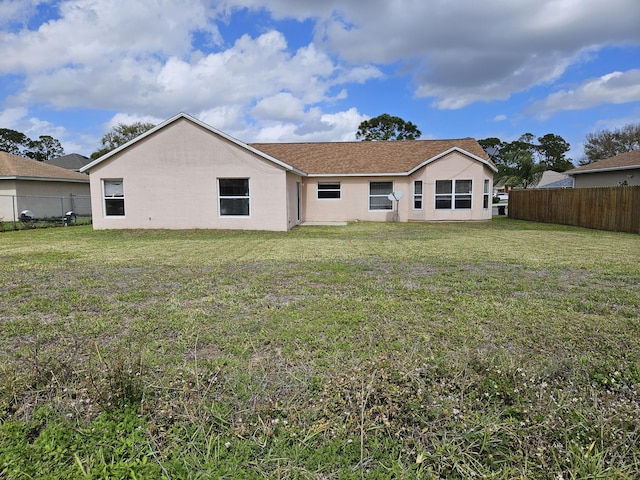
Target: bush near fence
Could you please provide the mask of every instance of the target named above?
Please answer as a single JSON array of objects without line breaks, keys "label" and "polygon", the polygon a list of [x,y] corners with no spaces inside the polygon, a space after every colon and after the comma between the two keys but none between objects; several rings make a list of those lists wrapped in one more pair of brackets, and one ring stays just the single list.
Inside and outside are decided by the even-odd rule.
[{"label": "bush near fence", "polygon": [[510,192],[508,214],[510,218],[548,223],[571,225],[603,230],[636,233],[640,233],[640,186],[621,186],[619,187],[609,187],[545,190],[515,190]]}]

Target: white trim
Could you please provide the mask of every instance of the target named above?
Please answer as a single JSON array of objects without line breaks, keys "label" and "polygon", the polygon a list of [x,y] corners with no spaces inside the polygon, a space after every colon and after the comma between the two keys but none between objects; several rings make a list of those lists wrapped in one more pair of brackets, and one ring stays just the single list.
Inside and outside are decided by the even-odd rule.
[{"label": "white trim", "polygon": [[[425,210],[424,209],[424,181],[420,179],[416,180],[413,180],[412,184],[413,186],[412,209],[412,210],[417,211]],[[419,194],[416,193],[416,182],[420,182],[421,186],[421,193]],[[417,196],[421,197],[420,198],[421,207],[417,208],[415,207],[416,199]]]},{"label": "white trim", "polygon": [[498,169],[488,161],[469,152],[465,150],[458,147],[453,147],[423,162],[409,171],[407,175],[411,174],[423,167],[451,153],[456,152],[460,153],[482,163],[487,166],[492,170],[497,173]]},{"label": "white trim", "polygon": [[[124,178],[101,178],[101,191],[103,214],[103,218],[108,219],[121,219],[126,217],[126,212],[127,212],[125,200],[126,196],[124,190]],[[121,215],[111,215],[107,214],[107,208],[106,203],[107,199],[116,200],[122,199],[124,213]],[[106,197],[106,189],[105,182],[121,182],[122,186],[122,197],[117,196]]]},{"label": "white trim", "polygon": [[[461,179],[436,179],[434,183],[434,210],[473,210],[474,204],[473,197],[473,193],[474,183],[472,179],[459,178]],[[469,196],[471,201],[470,208],[456,208],[456,196]],[[468,193],[456,193],[456,182],[459,181],[471,182],[471,191]],[[451,182],[451,193],[439,194],[437,192],[437,182],[447,182],[445,181]],[[451,197],[451,208],[436,208],[436,201],[438,197]]]},{"label": "white trim", "polygon": [[174,122],[180,119],[185,119],[192,122],[213,133],[275,164],[285,169],[296,173],[304,177],[306,174],[292,166],[285,163],[260,151],[201,121],[183,112],[182,112],[163,122],[135,138],[102,156],[90,163],[84,166],[80,170],[81,174],[120,152],[128,148],[132,145],[146,138]]},{"label": "white trim", "polygon": [[[246,177],[217,177],[217,186],[218,208],[218,218],[251,218],[252,211],[251,202],[251,185],[250,178]],[[246,180],[247,184],[248,196],[222,196],[220,190],[220,180]],[[222,214],[221,201],[223,199],[248,199],[248,207],[249,213],[245,215]]]},{"label": "white trim", "polygon": [[382,181],[376,180],[369,180],[368,185],[368,189],[367,204],[369,212],[386,212],[393,211],[393,202],[390,200],[391,208],[379,209],[371,209],[371,198],[373,197],[377,198],[384,197],[386,198],[389,194],[381,194],[371,195],[371,183],[391,183],[391,192],[388,193],[394,193],[394,182],[386,180]]},{"label": "white trim", "polygon": [[339,173],[321,174],[304,174],[307,178],[340,177],[400,177],[410,175],[406,172],[400,172],[398,173],[371,173],[343,174]]},{"label": "white trim", "polygon": [[86,180],[78,179],[52,178],[42,177],[17,176],[0,176],[0,180],[28,181],[58,182],[81,183],[89,183],[89,176]]},{"label": "white trim", "polygon": [[[492,208],[491,184],[491,180],[487,178],[485,178],[482,185],[483,189],[483,209],[486,210]],[[487,207],[484,206],[485,201],[485,197],[486,197],[487,203]],[[487,191],[485,193],[485,186],[487,187]]]},{"label": "white trim", "polygon": [[[332,201],[330,200],[337,201],[342,200],[342,181],[334,181],[332,182],[316,182],[316,200],[321,201]],[[320,191],[327,192],[338,192],[338,197],[333,197],[321,198],[319,195]],[[324,189],[322,190],[318,187],[322,184],[324,185],[335,184],[339,185],[337,189]]]},{"label": "white trim", "polygon": [[606,172],[626,170],[640,169],[640,165],[635,165],[631,166],[617,167],[613,167],[594,169],[589,169],[582,171],[578,171],[572,172],[568,171],[564,173],[570,176],[581,174],[598,173],[602,172]]}]

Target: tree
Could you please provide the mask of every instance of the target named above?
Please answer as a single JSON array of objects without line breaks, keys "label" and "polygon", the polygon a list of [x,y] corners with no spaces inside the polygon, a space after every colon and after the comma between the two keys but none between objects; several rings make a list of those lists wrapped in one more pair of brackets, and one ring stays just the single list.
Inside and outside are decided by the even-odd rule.
[{"label": "tree", "polygon": [[29,142],[29,151],[26,152],[26,156],[35,160],[41,161],[45,161],[64,155],[64,150],[60,142],[56,139],[48,135],[40,136],[38,140]]},{"label": "tree", "polygon": [[495,137],[489,137],[489,138],[478,140],[478,142],[485,151],[489,157],[491,161],[496,164],[501,163],[501,159],[500,154],[501,150],[504,146],[504,144],[499,138]]},{"label": "tree", "polygon": [[369,120],[361,122],[355,137],[364,141],[393,140],[415,140],[421,136],[421,132],[412,122],[408,122],[399,117],[384,113]]},{"label": "tree", "polygon": [[16,155],[22,155],[23,152],[28,146],[31,141],[25,134],[11,129],[1,128],[0,131],[0,151],[4,151]]},{"label": "tree", "polygon": [[527,188],[537,184],[540,180],[543,173],[546,169],[545,165],[536,162],[535,157],[532,151],[528,149],[523,149],[511,148],[509,151],[504,153],[503,163],[498,164],[497,180],[501,180],[506,184],[515,187]]},{"label": "tree", "polygon": [[101,140],[101,148],[95,152],[92,153],[90,157],[96,159],[123,145],[156,126],[150,123],[136,122],[132,124],[125,124],[121,123],[112,128],[109,132],[104,135]]},{"label": "tree", "polygon": [[59,140],[47,135],[42,135],[36,140],[32,140],[23,133],[13,130],[4,128],[0,130],[0,151],[5,151],[17,155],[22,155],[35,160],[42,161],[64,155],[64,150]]},{"label": "tree", "polygon": [[558,172],[563,172],[574,167],[571,160],[564,155],[570,150],[570,144],[564,140],[561,136],[549,133],[538,138],[539,145],[535,147],[539,156],[539,162],[544,165],[548,170],[552,170]]},{"label": "tree", "polygon": [[630,124],[618,129],[612,131],[606,130],[602,130],[595,133],[587,133],[584,146],[584,157],[578,162],[583,165],[609,158],[630,151],[640,149],[640,123],[636,124]]}]

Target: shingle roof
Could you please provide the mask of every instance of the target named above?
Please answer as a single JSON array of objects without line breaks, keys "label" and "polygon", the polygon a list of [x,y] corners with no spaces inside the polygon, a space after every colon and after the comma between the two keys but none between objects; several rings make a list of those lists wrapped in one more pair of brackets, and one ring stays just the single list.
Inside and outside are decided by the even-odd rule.
[{"label": "shingle roof", "polygon": [[64,181],[71,181],[89,183],[89,176],[82,174],[63,168],[4,152],[0,152],[0,179],[12,178],[23,179],[40,179]]},{"label": "shingle roof", "polygon": [[70,154],[44,161],[45,163],[67,169],[77,171],[85,165],[91,162],[91,159],[76,153]]},{"label": "shingle roof", "polygon": [[462,139],[402,141],[319,142],[315,143],[251,143],[249,146],[311,175],[344,175],[406,173],[423,163],[447,151],[457,147],[483,160],[489,165],[493,165],[485,152],[475,139],[464,138]]},{"label": "shingle roof", "polygon": [[294,143],[243,143],[185,113],[181,112],[125,144],[97,159],[81,168],[81,172],[90,170],[112,156],[141,140],[154,134],[169,125],[180,120],[186,120],[196,124],[230,141],[287,169],[292,169],[303,175],[334,175],[407,174],[417,167],[435,159],[447,152],[456,149],[463,151],[497,171],[485,152],[475,139],[469,138],[442,140],[334,142]]},{"label": "shingle roof", "polygon": [[578,167],[565,172],[570,175],[586,173],[593,173],[600,171],[622,170],[632,168],[640,168],[640,150],[634,150],[616,156]]}]

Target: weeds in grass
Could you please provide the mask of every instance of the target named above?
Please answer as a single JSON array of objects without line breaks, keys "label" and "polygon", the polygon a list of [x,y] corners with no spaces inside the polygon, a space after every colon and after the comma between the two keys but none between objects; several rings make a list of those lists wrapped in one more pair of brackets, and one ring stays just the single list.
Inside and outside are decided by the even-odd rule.
[{"label": "weeds in grass", "polygon": [[628,256],[640,256],[638,236],[502,220],[489,224],[356,224],[343,229],[299,228],[285,234],[249,232],[94,232],[83,227],[4,233],[0,277],[0,470],[1,478],[351,478],[633,478],[640,469],[640,323],[640,271]]}]

